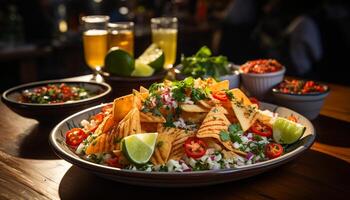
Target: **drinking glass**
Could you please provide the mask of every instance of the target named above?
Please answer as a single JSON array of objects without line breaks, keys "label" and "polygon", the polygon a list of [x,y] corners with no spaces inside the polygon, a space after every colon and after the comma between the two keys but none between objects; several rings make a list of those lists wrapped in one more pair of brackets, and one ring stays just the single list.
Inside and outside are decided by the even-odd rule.
[{"label": "drinking glass", "polygon": [[177,40],[177,36],[178,28],[177,18],[169,17],[160,17],[158,18],[152,18],[151,21],[152,39],[153,43],[155,43],[164,51],[165,57],[165,61],[164,68],[168,69],[173,67],[174,64],[176,59]]},{"label": "drinking glass", "polygon": [[108,46],[107,45],[107,25],[109,20],[109,16],[95,15],[88,16],[82,17],[83,27],[83,40],[84,52],[85,60],[88,66],[94,71],[93,80],[97,80],[96,79],[98,73],[104,65],[104,61],[107,51]]},{"label": "drinking glass", "polygon": [[108,23],[108,47],[109,49],[113,47],[118,47],[126,51],[132,55],[133,55],[134,51],[134,23],[132,22],[119,22],[115,23]]}]

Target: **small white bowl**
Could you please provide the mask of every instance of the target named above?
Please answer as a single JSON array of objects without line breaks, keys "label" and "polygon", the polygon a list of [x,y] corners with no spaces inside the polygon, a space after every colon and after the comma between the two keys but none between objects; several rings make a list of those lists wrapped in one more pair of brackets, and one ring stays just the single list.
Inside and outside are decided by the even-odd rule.
[{"label": "small white bowl", "polygon": [[330,91],[328,86],[326,91],[322,93],[312,94],[288,94],[282,93],[274,89],[272,91],[274,99],[272,100],[275,102],[279,105],[285,106],[298,112],[306,117],[311,120],[315,119],[318,116],[321,109],[324,103],[325,98],[327,97]]},{"label": "small white bowl", "polygon": [[244,88],[248,91],[250,95],[255,97],[259,99],[264,99],[266,96],[271,90],[271,89],[282,81],[286,70],[284,66],[282,66],[282,69],[276,72],[266,73],[261,74],[249,73],[245,73],[240,70],[241,78],[242,76],[242,81]]},{"label": "small white bowl", "polygon": [[237,88],[239,87],[240,79],[240,73],[237,71],[233,71],[233,73],[228,75],[221,76],[219,79],[221,80],[219,81],[228,80],[229,80],[230,83],[229,86],[230,89]]}]

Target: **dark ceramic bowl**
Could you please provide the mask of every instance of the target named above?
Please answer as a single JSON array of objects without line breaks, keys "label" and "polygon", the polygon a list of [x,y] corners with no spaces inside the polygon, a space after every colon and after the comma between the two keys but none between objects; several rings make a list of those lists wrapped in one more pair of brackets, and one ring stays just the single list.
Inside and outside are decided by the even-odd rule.
[{"label": "dark ceramic bowl", "polygon": [[163,71],[159,72],[149,77],[132,77],[112,76],[105,73],[101,73],[102,76],[105,82],[109,84],[112,87],[113,91],[113,97],[117,97],[125,95],[132,93],[132,89],[139,90],[140,86],[147,88],[152,84],[156,82],[162,82],[168,72],[165,70]]},{"label": "dark ceramic bowl", "polygon": [[297,113],[289,109],[266,103],[261,103],[262,109],[267,109],[275,112],[279,114],[279,116],[286,117],[290,116],[292,114],[297,117],[300,123],[306,126],[306,131],[300,140],[286,148],[286,153],[280,157],[270,160],[254,164],[231,169],[184,172],[155,172],[135,171],[111,167],[93,163],[83,159],[74,153],[65,143],[65,133],[76,124],[80,124],[81,121],[88,118],[93,115],[98,113],[104,105],[97,106],[84,110],[65,119],[56,126],[52,131],[49,137],[50,144],[57,155],[63,159],[79,167],[99,176],[119,182],[136,185],[166,187],[191,187],[209,185],[233,181],[245,178],[259,174],[290,161],[303,154],[314,142],[316,135],[314,128],[309,120]]},{"label": "dark ceramic bowl", "polygon": [[330,92],[330,90],[328,86],[326,91],[321,93],[299,94],[289,94],[280,92],[276,87],[272,89],[273,99],[272,99],[276,104],[284,106],[294,110],[300,113],[306,117],[311,120],[315,119],[318,116],[326,98]]},{"label": "dark ceramic bowl", "polygon": [[[48,80],[50,81],[43,81],[30,83],[17,86],[9,89],[5,91],[2,95],[1,99],[11,110],[24,117],[36,119],[39,121],[49,121],[60,120],[67,116],[84,109],[102,103],[105,99],[111,92],[111,88],[108,84],[104,83],[91,82],[73,81]],[[24,90],[46,85],[51,84],[60,84],[64,83],[71,86],[79,86],[87,89],[96,95],[86,99],[56,104],[49,104],[27,103],[23,103],[18,101],[21,96],[21,92]]]}]

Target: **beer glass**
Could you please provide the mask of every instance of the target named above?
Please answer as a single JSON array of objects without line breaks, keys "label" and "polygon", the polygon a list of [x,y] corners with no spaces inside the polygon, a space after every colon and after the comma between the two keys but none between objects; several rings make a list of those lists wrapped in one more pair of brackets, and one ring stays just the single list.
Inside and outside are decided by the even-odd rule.
[{"label": "beer glass", "polygon": [[83,27],[83,40],[84,52],[85,60],[87,64],[94,72],[93,80],[95,80],[98,73],[104,65],[104,61],[107,51],[108,46],[107,45],[107,25],[109,20],[109,16],[95,15],[87,16],[82,17]]},{"label": "beer glass", "polygon": [[173,67],[174,64],[176,59],[177,40],[177,36],[178,28],[177,18],[167,17],[160,17],[158,18],[152,18],[151,21],[152,39],[153,43],[155,43],[164,51],[165,57],[165,61],[164,68],[168,69]]},{"label": "beer glass", "polygon": [[132,22],[119,22],[115,23],[108,23],[108,47],[109,49],[113,47],[118,47],[126,51],[132,55],[133,55],[134,51],[134,23]]}]

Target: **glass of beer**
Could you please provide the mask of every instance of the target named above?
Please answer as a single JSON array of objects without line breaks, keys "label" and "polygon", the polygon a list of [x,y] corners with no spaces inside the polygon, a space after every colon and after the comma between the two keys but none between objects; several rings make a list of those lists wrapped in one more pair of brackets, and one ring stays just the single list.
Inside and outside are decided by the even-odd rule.
[{"label": "glass of beer", "polygon": [[177,18],[169,17],[160,17],[158,18],[152,18],[151,21],[152,39],[153,43],[155,43],[164,51],[165,57],[165,61],[164,68],[168,69],[173,67],[174,64],[176,59],[177,40],[177,36],[178,28]]},{"label": "glass of beer", "polygon": [[109,49],[113,47],[118,47],[126,51],[132,55],[134,54],[134,23],[132,22],[118,22],[116,23],[108,23],[108,47]]},{"label": "glass of beer", "polygon": [[98,73],[104,65],[104,61],[107,51],[108,46],[107,45],[107,25],[109,20],[109,16],[95,15],[87,16],[82,17],[83,27],[83,40],[84,52],[85,60],[87,64],[94,72],[93,80],[95,80]]}]

